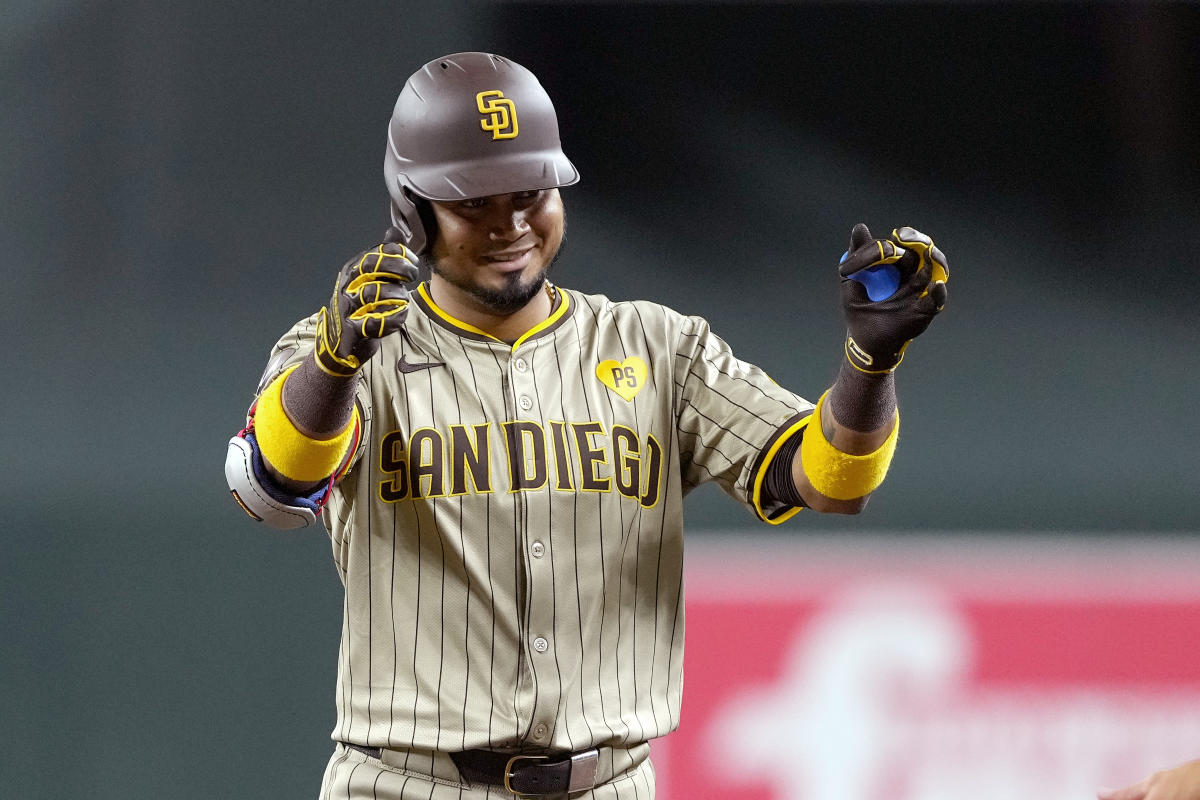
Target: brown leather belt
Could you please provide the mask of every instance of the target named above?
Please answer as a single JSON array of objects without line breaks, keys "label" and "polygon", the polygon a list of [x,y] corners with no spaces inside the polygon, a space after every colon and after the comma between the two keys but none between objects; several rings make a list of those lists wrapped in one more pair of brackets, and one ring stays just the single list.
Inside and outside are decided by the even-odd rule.
[{"label": "brown leather belt", "polygon": [[[545,754],[515,754],[481,750],[448,753],[466,783],[500,786],[517,796],[537,796],[561,794],[589,790],[595,787],[599,753],[597,748],[574,753],[564,752]],[[342,743],[372,758],[381,758],[381,748]]]},{"label": "brown leather belt", "polygon": [[465,780],[469,782],[501,786],[513,794],[524,796],[552,795],[594,789],[599,750],[591,749],[575,753],[529,754],[509,754],[483,750],[469,750],[449,754]]}]

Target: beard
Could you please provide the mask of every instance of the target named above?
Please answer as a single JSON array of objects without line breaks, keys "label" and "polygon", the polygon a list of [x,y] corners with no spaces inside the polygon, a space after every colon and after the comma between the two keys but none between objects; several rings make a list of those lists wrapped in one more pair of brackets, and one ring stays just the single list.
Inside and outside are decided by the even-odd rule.
[{"label": "beard", "polygon": [[552,269],[561,256],[565,242],[565,236],[552,258],[539,272],[531,276],[524,277],[519,273],[505,276],[505,283],[500,289],[477,285],[441,269],[435,260],[430,262],[431,271],[447,282],[471,296],[491,313],[501,316],[506,316],[514,313],[525,307],[543,288]]}]

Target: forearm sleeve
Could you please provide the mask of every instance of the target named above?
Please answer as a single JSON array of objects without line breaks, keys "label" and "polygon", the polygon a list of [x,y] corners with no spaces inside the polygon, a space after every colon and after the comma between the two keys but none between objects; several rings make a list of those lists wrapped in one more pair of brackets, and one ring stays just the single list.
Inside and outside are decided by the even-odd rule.
[{"label": "forearm sleeve", "polygon": [[877,430],[892,420],[896,413],[897,403],[895,388],[894,373],[868,374],[854,368],[843,359],[838,376],[828,395],[829,406],[835,420],[844,427],[861,432]]},{"label": "forearm sleeve", "polygon": [[[359,423],[353,401],[353,385],[351,381],[343,381],[350,386],[344,410],[339,402],[308,403],[306,407],[319,411],[327,425],[331,417],[336,422],[340,417],[341,427],[332,431],[316,429],[312,419],[296,421],[287,407],[295,394],[288,391],[289,380],[303,369],[302,365],[287,370],[268,385],[259,397],[255,411],[255,430],[262,457],[271,468],[288,481],[298,484],[309,484],[323,481],[330,477],[345,460],[356,438]],[[300,397],[310,396],[302,392]]]}]

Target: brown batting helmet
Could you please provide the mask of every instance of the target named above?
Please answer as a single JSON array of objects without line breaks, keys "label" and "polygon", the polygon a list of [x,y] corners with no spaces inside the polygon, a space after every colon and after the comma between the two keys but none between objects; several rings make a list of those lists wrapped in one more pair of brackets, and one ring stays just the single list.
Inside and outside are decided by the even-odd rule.
[{"label": "brown batting helmet", "polygon": [[579,181],[578,171],[562,152],[556,114],[549,96],[531,71],[501,56],[479,52],[452,54],[429,62],[409,78],[398,98],[389,125],[384,167],[393,224],[400,229],[405,245],[420,256],[429,248],[431,238],[418,208],[418,199],[447,201],[571,185]]}]

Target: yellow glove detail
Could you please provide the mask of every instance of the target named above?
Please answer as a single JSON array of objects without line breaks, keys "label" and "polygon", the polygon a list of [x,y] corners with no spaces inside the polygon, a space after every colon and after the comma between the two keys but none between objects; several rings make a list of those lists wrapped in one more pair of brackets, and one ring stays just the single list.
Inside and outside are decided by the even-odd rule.
[{"label": "yellow glove detail", "polygon": [[[407,285],[417,277],[417,269],[412,255],[402,244],[390,241],[359,254],[346,263],[338,275],[330,302],[319,313],[314,354],[316,363],[327,375],[344,378],[353,375],[379,348],[383,337],[399,330],[404,325],[409,299]],[[392,229],[388,233],[389,239],[395,238]]]}]

